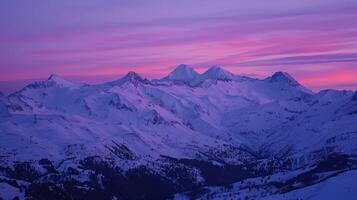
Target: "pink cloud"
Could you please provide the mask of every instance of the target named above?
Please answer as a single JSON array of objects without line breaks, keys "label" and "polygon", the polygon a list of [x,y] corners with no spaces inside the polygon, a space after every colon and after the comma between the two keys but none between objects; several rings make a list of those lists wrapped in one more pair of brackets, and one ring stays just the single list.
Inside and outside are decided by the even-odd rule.
[{"label": "pink cloud", "polygon": [[[276,71],[286,71],[294,73],[309,87],[320,88],[357,82],[347,74],[357,75],[355,70],[348,69],[342,77],[345,68],[340,69],[341,63],[345,60],[337,55],[345,55],[344,59],[348,59],[348,64],[353,65],[354,54],[357,50],[357,28],[355,24],[357,14],[349,9],[342,10],[333,10],[329,12],[323,12],[287,13],[279,15],[258,15],[245,18],[240,16],[214,16],[210,17],[149,21],[144,23],[122,24],[116,24],[94,27],[87,27],[79,29],[66,29],[50,33],[19,36],[12,36],[0,37],[0,42],[6,46],[2,51],[0,80],[7,80],[41,78],[53,73],[57,73],[61,75],[78,77],[83,80],[91,81],[96,74],[104,79],[122,75],[129,71],[133,70],[151,77],[163,76],[179,63],[186,63],[192,65],[201,71],[213,64],[220,64],[237,73],[256,74],[260,76],[267,76]],[[334,66],[328,65],[337,71],[335,75],[329,71],[327,76],[322,73],[328,69],[320,66],[334,61]],[[328,76],[333,76],[328,83],[325,79]],[[314,75],[318,81],[313,80]]]}]

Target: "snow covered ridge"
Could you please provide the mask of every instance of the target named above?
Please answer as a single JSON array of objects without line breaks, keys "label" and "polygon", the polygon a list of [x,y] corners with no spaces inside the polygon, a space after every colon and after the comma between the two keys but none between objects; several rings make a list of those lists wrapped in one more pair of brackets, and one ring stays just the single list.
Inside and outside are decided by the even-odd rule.
[{"label": "snow covered ridge", "polygon": [[[179,65],[173,72],[160,80],[148,80],[133,72],[117,80],[97,85],[77,84],[52,74],[47,80],[36,82],[8,96],[0,95],[0,197],[9,198],[14,197],[40,199],[153,199],[183,198],[204,199],[246,198],[251,199],[265,198],[306,197],[313,193],[320,184],[328,185],[334,180],[343,181],[346,173],[354,174],[356,169],[357,135],[357,91],[324,90],[314,94],[285,72],[278,72],[267,78],[261,80],[233,74],[216,65],[200,75],[187,65]],[[304,191],[304,195],[299,196],[299,191]]]}]

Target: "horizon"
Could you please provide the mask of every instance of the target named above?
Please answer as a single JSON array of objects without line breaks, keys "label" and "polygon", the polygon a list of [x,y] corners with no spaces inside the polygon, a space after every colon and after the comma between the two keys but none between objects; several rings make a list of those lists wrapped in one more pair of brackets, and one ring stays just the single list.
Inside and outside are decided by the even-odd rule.
[{"label": "horizon", "polygon": [[254,77],[266,77],[277,71],[286,71],[303,85],[315,91],[324,89],[357,90],[357,23],[357,2],[350,0],[328,0],[289,2],[281,0],[273,0],[268,4],[263,4],[257,0],[246,2],[228,0],[219,2],[207,1],[203,4],[199,2],[185,1],[176,2],[154,1],[149,3],[144,1],[83,1],[39,2],[32,1],[22,2],[16,1],[0,2],[0,28],[4,31],[0,32],[0,90],[6,93],[17,90],[34,80],[41,80],[53,73],[79,82],[94,83],[104,82],[123,75],[130,71],[134,71],[146,77],[153,78],[162,77],[170,71],[179,63],[186,63],[201,72],[212,65],[218,64],[235,74],[248,74]]},{"label": "horizon", "polygon": [[[235,75],[236,76],[243,76],[260,80],[263,80],[270,77],[276,73],[281,72],[291,74],[287,72],[283,71],[276,71],[269,75],[265,76],[258,76],[250,74],[238,74],[226,69],[220,65],[213,65],[203,70],[202,69],[198,71],[190,65],[183,64],[179,64],[174,68],[166,74],[162,76],[152,77],[148,77],[142,74],[135,71],[130,70],[125,73],[118,76],[115,76],[110,79],[106,79],[102,80],[100,78],[96,81],[89,82],[81,81],[78,77],[62,76],[58,74],[50,74],[46,77],[41,79],[33,79],[27,80],[24,83],[23,80],[20,80],[20,84],[15,87],[4,87],[0,81],[0,92],[6,95],[9,95],[20,90],[30,84],[39,81],[44,81],[49,79],[50,77],[55,76],[59,77],[71,82],[81,84],[85,84],[94,85],[101,84],[121,79],[128,75],[129,73],[133,72],[137,74],[141,77],[150,81],[160,80],[166,77],[170,74],[174,72],[179,66],[184,65],[192,69],[200,75],[204,74],[206,72],[213,67],[217,67],[221,68],[226,71]],[[310,90],[315,93],[325,90],[336,90],[357,91],[352,89],[343,89],[326,88],[318,89],[310,88],[303,84],[293,76],[291,77],[298,82],[304,87]],[[10,83],[14,83],[13,81],[9,81]],[[6,90],[1,90],[4,89]]]}]

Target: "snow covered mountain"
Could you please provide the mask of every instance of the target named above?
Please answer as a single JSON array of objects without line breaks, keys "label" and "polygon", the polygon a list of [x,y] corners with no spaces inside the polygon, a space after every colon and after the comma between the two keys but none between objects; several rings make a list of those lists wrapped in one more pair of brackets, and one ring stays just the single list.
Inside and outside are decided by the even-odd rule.
[{"label": "snow covered mountain", "polygon": [[[343,181],[348,173],[355,175],[357,146],[357,92],[349,91],[326,90],[314,93],[300,84],[286,72],[278,72],[267,78],[261,80],[233,74],[216,65],[200,75],[187,65],[180,65],[172,72],[161,80],[148,80],[133,72],[115,81],[96,85],[78,84],[52,74],[47,80],[33,83],[8,96],[0,95],[0,197],[6,198],[59,199],[196,199],[237,199],[282,198],[286,197],[303,198],[320,192],[315,186],[322,184],[328,187],[336,181]],[[357,181],[350,180],[349,184],[357,187]]]},{"label": "snow covered mountain", "polygon": [[175,70],[173,71],[167,76],[162,79],[164,81],[169,81],[177,83],[183,83],[188,84],[192,81],[196,79],[199,75],[196,71],[185,64],[179,64],[181,65],[177,66]]}]

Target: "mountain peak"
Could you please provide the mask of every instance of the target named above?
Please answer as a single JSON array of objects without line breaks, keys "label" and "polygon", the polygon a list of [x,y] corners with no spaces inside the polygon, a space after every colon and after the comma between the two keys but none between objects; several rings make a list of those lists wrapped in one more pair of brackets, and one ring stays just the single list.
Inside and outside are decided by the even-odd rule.
[{"label": "mountain peak", "polygon": [[214,65],[209,68],[208,69],[205,73],[230,73],[226,71],[220,66],[218,65]]},{"label": "mountain peak", "polygon": [[74,83],[63,78],[55,74],[51,74],[47,80],[50,81],[51,81],[57,84],[58,85],[64,86],[68,86],[68,87],[76,85]]},{"label": "mountain peak", "polygon": [[118,85],[122,85],[126,83],[131,83],[135,85],[136,86],[140,83],[149,83],[150,81],[146,79],[141,77],[138,73],[131,71],[129,71],[126,75],[121,78],[114,81],[109,82],[105,83],[104,84],[112,86]]},{"label": "mountain peak", "polygon": [[298,86],[300,85],[291,75],[286,72],[278,71],[280,72],[275,72],[269,79],[270,82],[274,82],[287,83],[290,85],[294,86]]},{"label": "mountain peak", "polygon": [[231,73],[225,70],[220,66],[219,65],[215,65],[211,67],[208,70],[202,74],[202,76],[204,79],[208,79],[225,80],[232,80],[234,78],[234,74]]},{"label": "mountain peak", "polygon": [[113,84],[119,84],[117,83],[121,84],[129,82],[130,83],[134,84],[136,86],[140,83],[146,83],[150,82],[146,79],[141,77],[138,73],[131,71],[129,72],[122,78],[117,81],[111,82]]},{"label": "mountain peak", "polygon": [[179,81],[181,81],[187,83],[191,81],[197,77],[198,75],[198,73],[193,69],[187,65],[185,64],[179,64],[166,78],[165,76],[164,80]]},{"label": "mountain peak", "polygon": [[135,72],[131,71],[127,73],[123,78],[123,79],[132,80],[143,80],[143,78],[138,74]]},{"label": "mountain peak", "polygon": [[147,81],[147,80],[141,77],[138,73],[131,71],[129,72],[121,79],[119,80],[122,82],[130,82],[136,84],[140,83],[138,82],[143,82]]},{"label": "mountain peak", "polygon": [[55,74],[51,74],[48,78],[47,80],[51,80],[54,81],[60,79],[64,79],[59,76]]},{"label": "mountain peak", "polygon": [[179,64],[175,69],[174,71],[179,70],[177,71],[186,70],[191,70],[192,69],[189,65],[185,64]]}]

